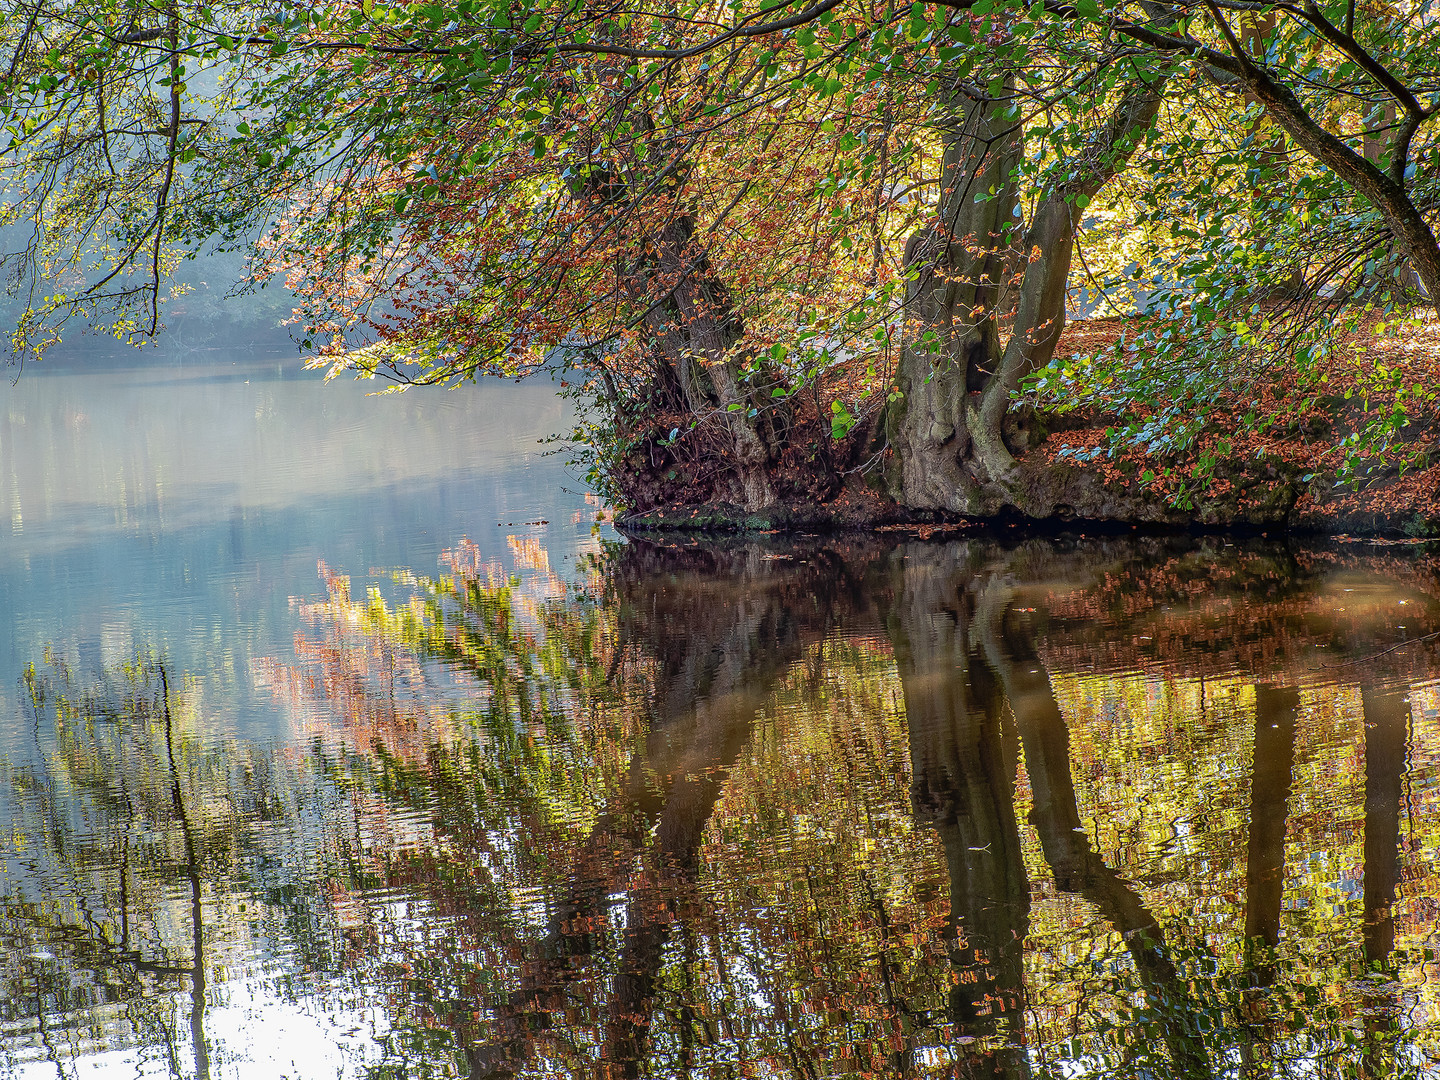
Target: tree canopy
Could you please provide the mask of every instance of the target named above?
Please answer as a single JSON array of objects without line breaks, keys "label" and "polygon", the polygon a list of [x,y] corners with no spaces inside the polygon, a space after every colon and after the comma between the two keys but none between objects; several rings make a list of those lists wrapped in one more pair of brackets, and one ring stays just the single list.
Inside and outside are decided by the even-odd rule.
[{"label": "tree canopy", "polygon": [[[1427,307],[1439,295],[1440,15],[1429,1],[1394,5],[973,0],[877,4],[848,0],[617,5],[558,2],[192,4],[174,0],[37,1],[8,7],[1,29],[12,276],[31,299],[12,341],[17,350],[42,350],[71,318],[127,336],[156,330],[175,260],[219,239],[250,251],[257,282],[282,274],[302,298],[297,321],[331,366],[410,385],[519,373],[563,358],[594,415],[584,430],[592,481],[631,508],[699,498],[754,510],[800,498],[828,499],[857,473],[907,509],[968,514],[1104,512],[1104,501],[1081,480],[1027,464],[1031,436],[1021,402],[1131,410],[1114,439],[1187,446],[1219,394],[1285,373],[1302,390],[1316,379],[1340,313]],[[1078,285],[1106,309],[1136,317],[1129,346],[1078,365],[1051,363]],[[1428,390],[1405,384],[1388,416],[1364,422],[1366,446],[1388,447]]]}]

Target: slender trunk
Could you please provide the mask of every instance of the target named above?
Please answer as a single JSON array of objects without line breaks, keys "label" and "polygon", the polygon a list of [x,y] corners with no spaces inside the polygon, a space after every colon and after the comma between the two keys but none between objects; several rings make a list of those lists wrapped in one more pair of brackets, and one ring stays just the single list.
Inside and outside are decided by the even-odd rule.
[{"label": "slender trunk", "polygon": [[1252,759],[1252,782],[1247,853],[1245,934],[1247,942],[1247,964],[1257,985],[1270,985],[1274,980],[1273,952],[1278,944],[1284,879],[1284,845],[1288,816],[1288,802],[1292,786],[1292,767],[1299,696],[1295,689],[1279,689],[1262,685],[1255,688],[1255,731]]},{"label": "slender trunk", "polygon": [[206,977],[204,959],[204,930],[201,883],[197,848],[192,825],[183,799],[178,762],[176,758],[174,725],[166,669],[162,666],[159,670],[162,697],[161,710],[163,716],[172,806],[180,823],[186,862],[186,876],[189,885],[192,953],[190,970],[191,996],[190,1028],[196,1080],[208,1080],[210,1073],[208,1044],[203,1027],[206,1001]]},{"label": "slender trunk", "polygon": [[1365,730],[1366,803],[1365,810],[1364,873],[1365,945],[1367,968],[1387,963],[1394,946],[1394,923],[1392,910],[1398,879],[1399,813],[1402,796],[1407,734],[1410,708],[1404,688],[1378,688],[1366,685],[1362,690]]}]

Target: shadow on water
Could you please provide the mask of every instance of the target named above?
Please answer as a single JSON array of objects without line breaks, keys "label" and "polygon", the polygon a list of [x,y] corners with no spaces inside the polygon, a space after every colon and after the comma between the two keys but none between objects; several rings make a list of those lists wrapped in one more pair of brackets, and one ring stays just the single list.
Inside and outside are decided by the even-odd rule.
[{"label": "shadow on water", "polygon": [[6,1045],[13,1061],[59,1060],[126,1046],[164,1048],[162,1074],[259,1075],[265,1035],[226,1036],[246,972],[284,972],[265,1008],[377,1017],[347,1044],[315,1049],[329,1072],[376,1076],[674,1076],[1223,1077],[1432,1075],[1440,1066],[1434,927],[1440,659],[1424,636],[1440,625],[1440,575],[1432,562],[1219,541],[1057,542],[829,543],[674,550],[635,542],[606,554],[568,588],[537,568],[508,573],[461,546],[436,577],[401,572],[409,603],[351,596],[348,579],[328,574],[326,599],[300,606],[296,656],[256,666],[255,680],[288,714],[297,735],[287,749],[208,745],[186,736],[198,702],[188,686],[153,660],[86,680],[54,661],[29,681],[37,764],[9,767],[6,813],[29,853],[5,877]]}]

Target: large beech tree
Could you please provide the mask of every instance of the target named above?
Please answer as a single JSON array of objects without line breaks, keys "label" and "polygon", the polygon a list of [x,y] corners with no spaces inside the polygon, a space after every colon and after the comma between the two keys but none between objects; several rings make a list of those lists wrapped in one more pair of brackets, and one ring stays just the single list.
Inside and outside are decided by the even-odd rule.
[{"label": "large beech tree", "polygon": [[1051,492],[1030,490],[1004,437],[1006,415],[1023,379],[1050,361],[1064,323],[1068,282],[1079,213],[1124,162],[1156,116],[1162,80],[1137,75],[1133,86],[1125,88],[1107,121],[1088,133],[1082,148],[1057,160],[1032,196],[1028,223],[1020,220],[1025,149],[1013,88],[995,97],[963,84],[952,88],[940,114],[943,160],[938,208],[933,221],[911,238],[907,262],[912,273],[907,295],[907,340],[901,356],[897,396],[885,421],[896,454],[890,488],[904,504],[986,515],[1010,505],[1042,517],[1054,512]]},{"label": "large beech tree", "polygon": [[[868,468],[898,505],[921,511],[1105,514],[1104,500],[1069,477],[1028,464],[1012,407],[1025,380],[1050,362],[1064,321],[1075,247],[1086,208],[1136,162],[1189,216],[1221,213],[1235,186],[1205,189],[1204,138],[1168,141],[1186,160],[1153,151],[1168,94],[1178,112],[1202,97],[1229,100],[1237,117],[1260,109],[1288,142],[1252,138],[1232,153],[1257,191],[1294,176],[1301,203],[1350,204],[1322,232],[1334,251],[1394,251],[1437,296],[1434,18],[1421,8],[1372,17],[1310,5],[955,2],[878,7],[849,0],[636,8],[500,2],[234,5],[102,0],[51,6],[39,0],[11,9],[4,23],[5,111],[12,169],[26,180],[11,208],[34,226],[19,269],[61,282],[22,318],[18,347],[43,345],[63,318],[79,315],[125,332],[158,326],[165,274],[175,254],[219,236],[256,246],[258,276],[283,272],[301,293],[305,331],[345,368],[406,383],[446,383],[490,372],[519,373],[560,354],[579,369],[600,418],[590,430],[594,479],[631,507],[708,499],[756,511],[803,495],[825,499],[848,463]],[[1209,317],[1248,300],[1226,261],[1227,230],[1196,232],[1221,269],[1197,275],[1187,263],[1167,275]],[[1360,272],[1342,255],[1298,279],[1314,293]],[[841,462],[829,447],[862,420],[874,437]],[[1280,235],[1311,221],[1291,204],[1266,224]],[[1273,158],[1295,149],[1315,167],[1277,170]],[[795,486],[797,452],[813,477]],[[1189,373],[1215,358],[1186,354]]]}]

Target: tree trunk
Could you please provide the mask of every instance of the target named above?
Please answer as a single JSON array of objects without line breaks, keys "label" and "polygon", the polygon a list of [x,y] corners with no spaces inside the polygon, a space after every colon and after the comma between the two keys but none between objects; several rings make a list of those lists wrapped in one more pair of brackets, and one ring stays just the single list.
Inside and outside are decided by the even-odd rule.
[{"label": "tree trunk", "polygon": [[[591,202],[596,219],[622,237],[625,248],[633,253],[619,269],[619,289],[641,308],[656,368],[656,384],[665,398],[678,398],[698,426],[718,424],[725,432],[732,469],[729,488],[722,486],[719,497],[753,512],[778,502],[768,470],[781,441],[777,433],[787,427],[776,415],[783,407],[749,389],[744,369],[756,357],[742,350],[744,326],[703,245],[695,239],[695,217],[679,200],[685,169],[683,162],[672,162],[656,180],[665,192],[662,206],[646,205],[664,224],[627,231],[626,223],[640,207],[616,169],[596,161],[570,181],[575,197]],[[620,424],[623,408],[611,394],[615,421]],[[641,127],[654,127],[648,116],[640,116]]]},{"label": "tree trunk", "polygon": [[1288,802],[1292,788],[1292,767],[1299,700],[1298,690],[1261,685],[1255,687],[1255,730],[1252,759],[1252,780],[1246,870],[1246,901],[1245,918],[1246,964],[1256,985],[1269,986],[1274,980],[1274,951],[1278,946],[1284,882],[1284,844],[1288,818]]},{"label": "tree trunk", "polygon": [[984,388],[1000,359],[1000,305],[1014,260],[1011,251],[1019,238],[1018,193],[1015,176],[1024,149],[1007,100],[981,97],[959,87],[948,94],[946,119],[941,132],[944,148],[940,197],[935,220],[910,238],[905,263],[918,274],[906,293],[907,323],[897,382],[903,396],[887,416],[887,434],[896,459],[891,478],[892,493],[906,505],[982,514],[986,509],[983,487],[992,477],[982,450],[974,445],[967,407],[969,396]]},{"label": "tree trunk", "polygon": [[739,349],[744,326],[700,244],[694,238],[694,220],[682,213],[652,238],[643,266],[632,277],[632,292],[649,305],[645,321],[657,348],[673,368],[691,413],[702,422],[717,415],[733,446],[734,485],[724,496],[751,512],[778,502],[768,469],[776,449],[775,424],[766,422],[774,406],[753,400],[743,372],[746,355]]},{"label": "tree trunk", "polygon": [[1251,777],[1251,791],[1245,877],[1244,974],[1239,1007],[1243,1036],[1240,1047],[1241,1075],[1246,1080],[1274,1075],[1277,1020],[1269,992],[1276,980],[1285,876],[1284,848],[1288,822],[1288,806],[1293,786],[1293,761],[1300,696],[1295,688],[1256,684]]},{"label": "tree trunk", "polygon": [[[1028,229],[1021,238],[1017,178],[1025,149],[1008,98],[989,98],[962,86],[950,90],[942,133],[945,151],[937,219],[911,239],[906,262],[917,274],[907,293],[907,327],[897,380],[901,395],[886,416],[886,434],[895,458],[886,479],[892,496],[904,506],[984,516],[1010,508],[1039,518],[1057,510],[1044,485],[1030,486],[1004,438],[1005,417],[1023,379],[1050,361],[1064,324],[1067,285],[1080,209],[1124,164],[1158,111],[1162,81],[1136,84],[1117,105],[1107,122],[1056,175],[1062,177],[1043,191]],[[1010,333],[1002,348],[1001,321],[1010,321]]]}]

